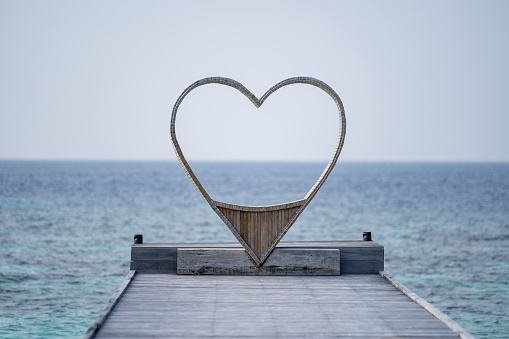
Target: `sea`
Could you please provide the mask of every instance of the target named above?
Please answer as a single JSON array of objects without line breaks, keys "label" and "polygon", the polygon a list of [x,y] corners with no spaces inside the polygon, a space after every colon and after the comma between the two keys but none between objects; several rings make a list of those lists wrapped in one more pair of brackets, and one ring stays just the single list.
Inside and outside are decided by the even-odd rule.
[{"label": "sea", "polygon": [[[92,161],[0,161],[0,338],[81,338],[129,272],[130,250],[134,234],[142,233],[145,243],[168,242],[228,242],[236,240],[190,182],[178,162]],[[509,331],[509,163],[365,163],[343,162],[341,158],[324,185],[283,240],[361,240],[363,231],[371,231],[373,240],[385,246],[385,270],[397,280],[442,311],[477,338],[508,338]],[[289,202],[303,198],[323,171],[325,163],[269,162],[190,162],[197,177],[214,200],[243,205],[263,205]]]}]

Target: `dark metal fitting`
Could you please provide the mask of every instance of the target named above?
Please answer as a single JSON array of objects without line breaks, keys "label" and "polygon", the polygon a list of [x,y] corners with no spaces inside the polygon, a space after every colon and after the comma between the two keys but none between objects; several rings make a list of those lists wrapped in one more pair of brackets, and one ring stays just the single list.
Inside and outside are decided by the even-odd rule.
[{"label": "dark metal fitting", "polygon": [[363,241],[372,241],[371,236],[371,232],[363,232]]},{"label": "dark metal fitting", "polygon": [[143,235],[141,234],[135,234],[134,237],[134,244],[143,244]]}]

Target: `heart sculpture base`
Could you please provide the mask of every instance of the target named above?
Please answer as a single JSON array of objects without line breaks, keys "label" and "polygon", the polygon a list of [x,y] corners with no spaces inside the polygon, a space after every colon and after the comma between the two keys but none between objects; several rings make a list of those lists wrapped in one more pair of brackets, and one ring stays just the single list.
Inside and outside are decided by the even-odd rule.
[{"label": "heart sculpture base", "polygon": [[[322,249],[327,250],[332,249],[336,249],[340,251],[341,267],[341,274],[376,274],[380,271],[384,271],[384,247],[374,241],[352,240],[349,241],[343,240],[341,241],[316,241],[280,242],[271,255],[261,267],[263,267],[272,260],[274,254],[278,251],[284,249],[300,250],[305,249],[315,250]],[[177,270],[177,251],[188,248],[199,249],[234,249],[243,254],[247,264],[253,269],[256,269],[241,245],[237,242],[229,242],[227,243],[153,243],[133,244],[131,248],[131,255],[130,270],[134,270],[138,273],[157,274],[176,274]]]},{"label": "heart sculpture base", "polygon": [[250,258],[244,250],[237,248],[179,248],[177,251],[177,274],[184,275],[295,275],[335,276],[340,275],[340,251],[337,249],[320,249],[276,248],[271,255],[261,267],[255,267],[251,262]]},{"label": "heart sculpture base", "polygon": [[[259,99],[240,83],[234,80],[220,77],[213,77],[197,81],[186,89],[177,100],[173,108],[170,126],[170,133],[174,149],[178,159],[186,174],[197,189],[210,206],[218,215],[245,249],[253,263],[258,267],[262,266],[276,246],[313,198],[325,181],[335,164],[341,151],[344,141],[346,126],[346,122],[344,110],[341,100],[334,90],[323,82],[316,79],[305,77],[290,78],[277,84],[270,89]],[[213,83],[224,85],[235,88],[248,98],[256,107],[260,107],[269,96],[281,87],[293,84],[307,84],[315,86],[327,93],[336,103],[339,113],[339,132],[337,142],[330,159],[322,174],[303,199],[297,201],[279,205],[263,206],[242,206],[218,202],[212,199],[198,180],[184,156],[177,140],[175,128],[177,111],[184,98],[194,89],[200,86]]]}]

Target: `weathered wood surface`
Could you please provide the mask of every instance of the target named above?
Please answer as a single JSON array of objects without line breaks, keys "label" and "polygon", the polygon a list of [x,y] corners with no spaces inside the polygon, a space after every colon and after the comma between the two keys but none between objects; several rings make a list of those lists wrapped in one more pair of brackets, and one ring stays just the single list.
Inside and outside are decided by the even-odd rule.
[{"label": "weathered wood surface", "polygon": [[270,254],[269,250],[276,242],[286,229],[291,226],[291,222],[303,204],[278,209],[274,209],[273,206],[255,208],[230,205],[222,204],[224,206],[217,206],[221,213],[238,233],[245,242],[249,248],[253,251],[257,258],[264,259],[264,254]]},{"label": "weathered wood surface", "polygon": [[[384,247],[375,242],[369,241],[313,241],[311,242],[282,242],[275,248],[321,248],[336,249],[340,250],[341,256],[340,260],[341,274],[378,274],[378,272],[384,270]],[[176,273],[177,267],[177,248],[242,248],[239,243],[198,243],[136,244],[131,247],[131,262],[130,269],[142,273],[161,273],[165,274]]]},{"label": "weathered wood surface", "polygon": [[97,338],[459,338],[456,334],[443,323],[378,275],[351,275],[314,277],[298,276],[288,277],[266,276],[184,276],[165,274],[136,274],[129,287],[97,334]]},{"label": "weathered wood surface", "polygon": [[310,249],[288,248],[276,248],[262,266],[258,267],[254,265],[245,250],[241,248],[211,248],[207,249],[199,248],[179,248],[177,251],[177,274],[208,275],[340,275],[340,251],[337,249]]}]

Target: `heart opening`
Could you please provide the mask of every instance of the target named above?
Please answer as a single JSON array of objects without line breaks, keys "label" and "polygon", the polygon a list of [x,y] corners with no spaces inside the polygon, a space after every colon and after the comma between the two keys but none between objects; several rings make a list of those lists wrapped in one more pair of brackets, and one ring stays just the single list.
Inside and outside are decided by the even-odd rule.
[{"label": "heart opening", "polygon": [[[297,84],[280,89],[258,108],[250,102],[234,88],[214,84],[210,86],[198,87],[189,94],[179,107],[177,133],[182,151],[200,182],[213,199],[243,205],[269,205],[302,199],[320,176],[331,156],[339,130],[339,119],[336,105],[325,92],[318,88],[304,84]],[[288,178],[289,172],[300,179],[291,183]],[[273,166],[276,161],[279,167]],[[276,181],[278,186],[272,185]],[[246,186],[248,182],[254,184]]]}]

